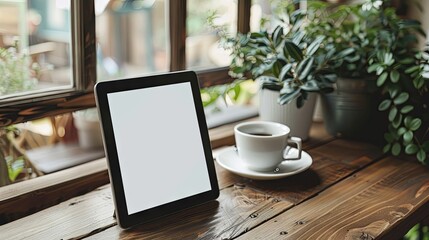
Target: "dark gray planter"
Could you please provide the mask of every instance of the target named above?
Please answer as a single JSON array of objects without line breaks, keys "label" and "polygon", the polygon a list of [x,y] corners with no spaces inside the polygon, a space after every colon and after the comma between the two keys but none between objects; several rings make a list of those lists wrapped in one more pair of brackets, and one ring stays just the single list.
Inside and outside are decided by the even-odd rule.
[{"label": "dark gray planter", "polygon": [[376,89],[375,80],[362,79],[338,78],[335,91],[328,94],[321,94],[321,102],[325,127],[328,133],[335,136],[340,136],[348,138],[361,138],[365,136],[371,128],[371,116],[377,111],[374,96]]}]

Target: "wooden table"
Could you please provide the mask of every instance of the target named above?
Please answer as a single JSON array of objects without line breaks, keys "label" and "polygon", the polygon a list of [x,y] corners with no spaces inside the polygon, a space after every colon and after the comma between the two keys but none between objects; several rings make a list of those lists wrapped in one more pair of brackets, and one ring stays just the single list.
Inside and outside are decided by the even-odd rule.
[{"label": "wooden table", "polygon": [[[429,171],[426,167],[414,162],[383,155],[378,148],[370,144],[330,137],[320,127],[312,128],[311,139],[304,144],[305,149],[313,158],[314,163],[309,170],[285,179],[270,181],[256,181],[234,175],[217,165],[217,173],[221,190],[218,200],[168,217],[161,220],[125,231],[120,229],[112,216],[114,209],[109,185],[105,185],[84,195],[72,198],[59,204],[4,225],[0,226],[0,239],[19,239],[23,238],[38,239],[148,239],[156,238],[161,239],[355,239],[399,239],[414,225],[429,215]],[[232,137],[224,132],[225,139]]]}]

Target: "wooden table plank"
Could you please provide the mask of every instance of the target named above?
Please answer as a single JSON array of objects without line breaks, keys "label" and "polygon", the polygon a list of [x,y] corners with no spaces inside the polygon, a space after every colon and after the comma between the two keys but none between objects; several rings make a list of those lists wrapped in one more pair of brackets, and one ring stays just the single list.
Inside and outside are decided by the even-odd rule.
[{"label": "wooden table plank", "polygon": [[110,186],[106,185],[98,190],[76,198],[71,199],[58,205],[29,216],[1,226],[2,239],[22,238],[41,239],[79,239],[101,232],[101,235],[96,234],[95,238],[111,239],[116,237],[125,238],[165,238],[165,236],[177,236],[181,239],[198,237],[217,238],[230,238],[239,235],[290,208],[293,204],[287,201],[275,199],[263,193],[259,193],[240,185],[227,188],[222,191],[218,201],[211,202],[158,220],[151,224],[145,224],[137,228],[125,231],[121,231],[112,215],[114,209],[111,195]]},{"label": "wooden table plank", "polygon": [[382,155],[381,149],[371,144],[356,141],[341,139],[337,139],[337,140],[329,142],[318,148],[312,149],[311,153],[321,156],[334,159],[337,161],[348,164],[353,166],[360,167],[364,166],[369,163],[374,159],[380,158]]},{"label": "wooden table plank", "polygon": [[[319,195],[292,208],[255,229],[249,234],[245,234],[238,239],[283,239],[287,237],[291,239],[373,239],[377,237],[384,239],[390,239],[401,238],[411,226],[428,214],[429,208],[429,170],[420,164],[391,158],[386,158],[362,170],[319,194]],[[408,221],[402,221],[405,217]]]},{"label": "wooden table plank", "polygon": [[0,188],[0,225],[16,219],[23,217],[59,203],[83,193],[89,192],[109,182],[107,168],[106,159],[103,158],[62,171],[46,175],[33,179],[17,183]]},{"label": "wooden table plank", "polygon": [[130,230],[123,231],[117,226],[111,228],[88,238],[89,239],[164,239],[168,238],[181,239],[231,239],[253,229],[253,228],[292,206],[290,202],[274,199],[265,194],[255,192],[250,189],[240,186],[235,186],[222,191],[218,201],[210,203],[210,207],[206,205],[199,206],[188,211],[184,211],[169,217],[163,219],[161,225],[159,221],[150,224],[146,224]]},{"label": "wooden table plank", "polygon": [[114,209],[109,185],[104,186],[85,195],[73,198],[57,205],[23,218],[14,221],[4,225],[0,226],[1,239],[66,239],[70,238],[99,229],[103,229],[116,224],[116,220],[112,217]]}]

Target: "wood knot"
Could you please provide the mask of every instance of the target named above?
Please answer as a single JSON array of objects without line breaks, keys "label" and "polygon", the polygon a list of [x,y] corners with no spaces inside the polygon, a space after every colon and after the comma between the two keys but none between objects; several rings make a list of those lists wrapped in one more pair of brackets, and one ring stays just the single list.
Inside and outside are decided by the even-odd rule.
[{"label": "wood knot", "polygon": [[416,193],[415,196],[415,198],[419,198],[429,187],[429,182],[427,182],[423,184]]},{"label": "wood knot", "polygon": [[251,218],[257,218],[258,216],[258,214],[256,213],[254,213],[248,216]]},{"label": "wood knot", "polygon": [[364,240],[371,240],[375,239],[374,237],[367,233],[363,232],[362,233],[359,238],[359,239]]},{"label": "wood knot", "polygon": [[296,225],[304,225],[306,222],[302,220],[300,220],[294,223],[298,224]]},{"label": "wood knot", "polygon": [[73,206],[78,204],[84,201],[81,201],[83,200],[80,201],[72,202],[68,205],[71,206]]}]

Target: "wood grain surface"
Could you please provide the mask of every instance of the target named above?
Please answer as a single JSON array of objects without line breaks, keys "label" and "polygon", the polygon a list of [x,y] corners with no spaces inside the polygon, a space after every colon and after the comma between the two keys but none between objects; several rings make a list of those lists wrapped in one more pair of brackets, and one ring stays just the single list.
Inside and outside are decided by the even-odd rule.
[{"label": "wood grain surface", "polygon": [[223,190],[217,201],[196,207],[165,218],[162,221],[161,225],[159,220],[150,224],[146,224],[130,230],[123,231],[117,226],[111,228],[98,234],[89,237],[89,239],[165,239],[169,236],[175,239],[231,239],[253,229],[255,227],[277,215],[284,210],[292,206],[290,202],[273,198],[263,193],[253,191],[253,190],[240,185],[236,185]]},{"label": "wood grain surface", "polygon": [[65,170],[47,175],[30,180],[17,183],[4,187],[0,188],[0,225],[36,212],[55,205],[66,200],[91,191],[100,186],[107,184],[109,181],[108,177],[106,160],[104,158],[99,160],[94,161]]},{"label": "wood grain surface", "polygon": [[250,237],[254,239],[284,239],[286,236],[291,239],[374,239],[378,237],[382,239],[400,239],[412,225],[410,222],[400,222],[405,218],[411,218],[417,221],[423,219],[424,215],[428,215],[429,185],[429,170],[419,164],[392,158],[386,158],[362,170],[322,192],[317,196],[292,208],[252,231],[250,236],[245,234],[239,239],[246,239]]}]

